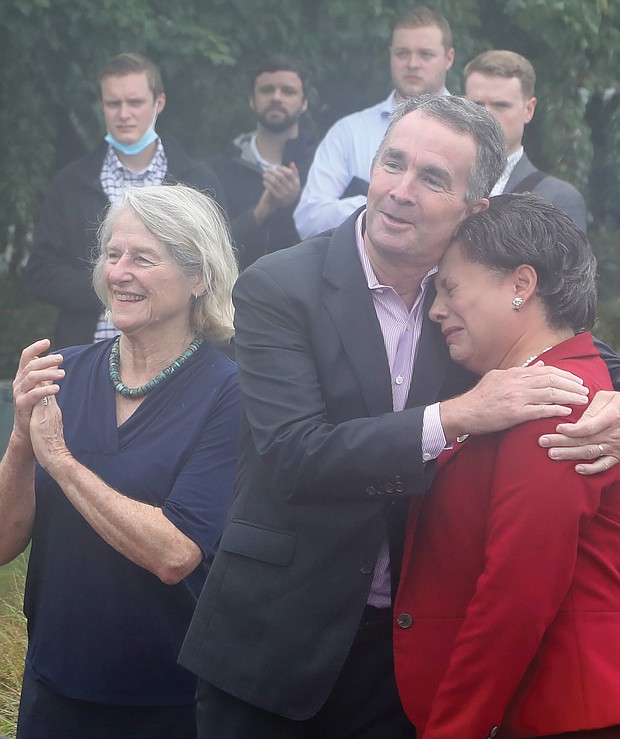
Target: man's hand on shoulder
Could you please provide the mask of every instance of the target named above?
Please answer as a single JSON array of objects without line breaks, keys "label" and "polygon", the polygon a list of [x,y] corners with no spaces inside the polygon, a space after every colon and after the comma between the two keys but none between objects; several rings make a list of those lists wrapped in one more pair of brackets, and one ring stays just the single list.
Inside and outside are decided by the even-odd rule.
[{"label": "man's hand on shoulder", "polygon": [[556,429],[557,433],[544,435],[538,440],[541,446],[549,449],[550,458],[556,460],[575,460],[579,462],[574,469],[579,473],[585,475],[597,474],[610,468],[620,461],[620,393],[612,391],[599,391],[594,397],[591,404],[577,422],[559,424]]},{"label": "man's hand on shoulder", "polygon": [[566,416],[570,414],[572,405],[582,405],[588,402],[588,391],[580,378],[569,372],[538,363],[525,368],[512,368],[505,370],[493,370],[483,376],[474,388],[462,395],[440,403],[440,414],[446,440],[451,443],[459,436],[466,434],[478,435],[505,430],[527,421],[556,416]]}]

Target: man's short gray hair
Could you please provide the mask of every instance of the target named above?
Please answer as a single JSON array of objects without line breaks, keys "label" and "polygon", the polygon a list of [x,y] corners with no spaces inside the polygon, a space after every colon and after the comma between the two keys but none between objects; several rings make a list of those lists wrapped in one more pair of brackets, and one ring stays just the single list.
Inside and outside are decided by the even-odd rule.
[{"label": "man's short gray hair", "polygon": [[477,154],[469,174],[468,188],[464,200],[469,203],[475,202],[489,195],[494,185],[503,172],[506,165],[506,143],[502,128],[493,115],[477,104],[460,97],[444,95],[425,94],[404,99],[393,112],[390,123],[375,157],[375,162],[382,151],[395,125],[405,116],[414,111],[419,111],[423,116],[437,121],[459,133],[471,136],[476,144]]}]

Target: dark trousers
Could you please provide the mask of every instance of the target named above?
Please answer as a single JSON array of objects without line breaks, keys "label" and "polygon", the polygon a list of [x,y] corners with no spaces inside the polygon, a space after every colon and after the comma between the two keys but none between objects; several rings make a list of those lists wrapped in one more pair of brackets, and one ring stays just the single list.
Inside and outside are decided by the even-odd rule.
[{"label": "dark trousers", "polygon": [[401,706],[395,682],[390,617],[377,628],[372,623],[370,628],[360,630],[332,692],[325,705],[313,718],[301,721],[285,718],[253,706],[226,693],[203,681],[199,681],[197,695],[198,700],[197,721],[199,739],[323,739],[415,739],[415,729],[408,720]]},{"label": "dark trousers", "polygon": [[35,680],[26,671],[24,678],[20,703],[17,734],[17,739],[196,739],[195,705],[175,706],[124,706],[100,704],[68,698],[51,690],[44,684]]}]

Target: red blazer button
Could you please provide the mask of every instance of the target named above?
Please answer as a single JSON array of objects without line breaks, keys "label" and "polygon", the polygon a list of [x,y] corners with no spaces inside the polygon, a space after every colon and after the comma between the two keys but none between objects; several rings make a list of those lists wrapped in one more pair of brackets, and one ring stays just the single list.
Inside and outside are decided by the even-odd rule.
[{"label": "red blazer button", "polygon": [[402,613],[397,616],[396,621],[397,625],[402,629],[406,629],[410,628],[413,624],[413,619],[411,615],[407,613]]}]

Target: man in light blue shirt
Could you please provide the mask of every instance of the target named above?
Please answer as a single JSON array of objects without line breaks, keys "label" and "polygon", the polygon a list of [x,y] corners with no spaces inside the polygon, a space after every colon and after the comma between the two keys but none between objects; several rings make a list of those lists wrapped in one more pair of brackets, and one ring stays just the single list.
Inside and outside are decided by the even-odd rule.
[{"label": "man in light blue shirt", "polygon": [[332,126],[317,149],[307,182],[294,215],[297,230],[304,239],[335,227],[365,203],[372,160],[387,128],[392,111],[403,98],[424,93],[448,94],[445,85],[446,75],[454,60],[451,29],[446,19],[427,8],[421,7],[402,13],[394,24],[390,49],[390,68],[394,89],[387,99],[373,106],[343,117]]}]

